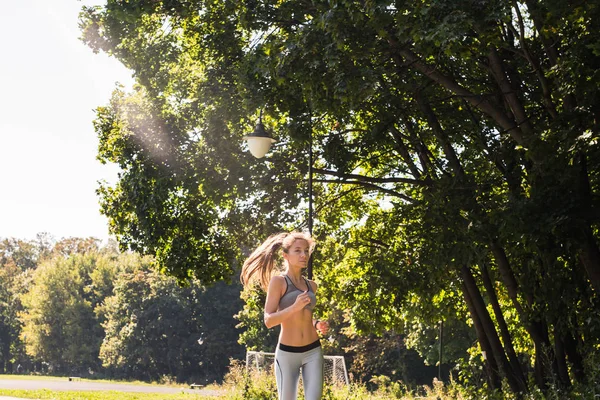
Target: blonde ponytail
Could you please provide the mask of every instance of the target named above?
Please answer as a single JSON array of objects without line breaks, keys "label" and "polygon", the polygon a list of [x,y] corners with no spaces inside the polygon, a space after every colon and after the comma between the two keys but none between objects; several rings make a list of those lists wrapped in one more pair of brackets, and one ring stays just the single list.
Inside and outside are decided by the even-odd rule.
[{"label": "blonde ponytail", "polygon": [[258,279],[261,287],[265,290],[267,290],[275,265],[275,259],[280,248],[286,253],[292,245],[294,241],[298,239],[308,241],[310,253],[314,250],[315,244],[314,240],[307,234],[299,232],[284,233],[273,234],[265,240],[258,248],[256,248],[246,260],[243,265],[240,278],[243,285],[248,286],[254,279]]}]

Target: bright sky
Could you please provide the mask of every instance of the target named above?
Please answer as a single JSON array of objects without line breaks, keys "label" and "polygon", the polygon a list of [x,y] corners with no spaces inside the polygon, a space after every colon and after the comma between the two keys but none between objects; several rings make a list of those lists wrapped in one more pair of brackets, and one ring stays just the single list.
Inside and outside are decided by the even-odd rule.
[{"label": "bright sky", "polygon": [[98,141],[92,126],[95,108],[107,103],[117,81],[131,87],[132,81],[131,74],[117,61],[104,54],[95,54],[79,40],[78,13],[83,5],[103,4],[101,0],[19,0],[3,2],[0,17],[1,52],[0,57],[0,238],[13,237],[32,240],[38,232],[48,232],[57,238],[93,236],[104,240],[108,238],[107,219],[100,214],[96,190],[99,180],[116,181],[117,166],[102,165],[96,158]]}]

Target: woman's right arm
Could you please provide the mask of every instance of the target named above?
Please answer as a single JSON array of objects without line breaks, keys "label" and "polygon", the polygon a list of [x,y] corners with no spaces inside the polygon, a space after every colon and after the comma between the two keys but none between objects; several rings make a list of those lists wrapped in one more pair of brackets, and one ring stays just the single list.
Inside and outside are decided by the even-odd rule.
[{"label": "woman's right arm", "polygon": [[298,296],[294,304],[280,311],[277,311],[285,283],[285,278],[278,276],[271,277],[271,279],[267,293],[264,312],[264,322],[267,328],[271,328],[280,324],[289,318],[304,307],[310,300],[306,292]]}]

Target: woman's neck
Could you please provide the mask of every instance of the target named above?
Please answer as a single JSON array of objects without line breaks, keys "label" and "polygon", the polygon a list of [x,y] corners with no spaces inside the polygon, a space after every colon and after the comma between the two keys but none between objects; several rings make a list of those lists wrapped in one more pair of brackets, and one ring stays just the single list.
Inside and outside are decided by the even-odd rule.
[{"label": "woman's neck", "polygon": [[302,276],[301,272],[303,271],[300,269],[296,269],[290,268],[288,267],[285,272],[285,274],[289,276],[292,279],[296,281],[300,281]]}]

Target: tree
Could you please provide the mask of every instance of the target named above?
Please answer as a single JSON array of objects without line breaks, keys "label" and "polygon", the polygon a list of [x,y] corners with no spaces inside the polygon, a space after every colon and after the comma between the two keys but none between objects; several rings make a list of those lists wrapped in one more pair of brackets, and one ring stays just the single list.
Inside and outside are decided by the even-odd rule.
[{"label": "tree", "polygon": [[269,329],[265,326],[264,319],[264,306],[266,299],[266,294],[259,286],[251,286],[244,289],[241,294],[241,298],[243,301],[243,308],[234,317],[241,322],[236,327],[242,330],[239,339],[239,343],[245,346],[248,350],[253,351],[273,352],[277,344],[280,331],[279,325],[273,329]]},{"label": "tree", "polygon": [[13,263],[0,266],[0,372],[5,373],[12,372],[12,366],[13,362],[25,361],[23,355],[22,343],[19,342],[19,336],[21,325],[17,315],[21,307],[18,295],[19,293],[19,284],[22,280],[22,273]]},{"label": "tree", "polygon": [[[405,328],[404,321],[424,315],[433,320],[469,317],[484,352],[489,386],[499,388],[500,377],[506,379],[512,392],[526,391],[529,368],[517,357],[515,344],[532,356],[537,385],[543,389],[550,379],[569,387],[572,380],[585,381],[582,356],[595,347],[600,276],[600,251],[598,247],[598,118],[600,114],[597,67],[600,62],[597,6],[593,3],[569,5],[546,1],[494,2],[415,1],[241,2],[108,2],[105,8],[85,9],[82,18],[83,39],[94,49],[108,51],[135,71],[140,87],[129,97],[117,91],[109,107],[99,109],[96,128],[101,140],[100,159],[121,164],[124,174],[115,188],[101,188],[104,210],[122,244],[157,254],[165,270],[183,279],[196,275],[210,281],[230,274],[224,250],[236,252],[254,226],[261,226],[259,233],[301,220],[299,195],[305,170],[303,152],[310,136],[317,154],[319,213],[318,235],[355,246],[318,256],[329,265],[321,279],[339,283],[335,296],[348,305],[354,325],[366,331]],[[265,164],[252,164],[237,146],[249,116],[258,114],[264,108],[264,122],[284,139]],[[223,262],[201,263],[191,261],[217,254]],[[176,231],[191,248],[173,242]],[[196,229],[181,229],[181,223],[201,226]],[[439,302],[428,308],[427,301],[438,298]],[[415,314],[402,316],[406,306]]]},{"label": "tree", "polygon": [[30,367],[30,359],[26,354],[23,342],[20,338],[22,323],[18,317],[23,308],[20,296],[27,291],[32,275],[40,260],[48,256],[50,251],[51,239],[48,234],[38,234],[35,240],[30,241],[13,238],[5,238],[0,241],[0,372],[7,373],[16,372],[16,368],[19,364],[23,368]]},{"label": "tree", "polygon": [[84,254],[90,252],[98,252],[100,249],[100,240],[96,238],[90,237],[86,238],[68,237],[70,238],[63,238],[54,244],[52,248],[52,253],[61,255],[67,257],[73,254]]},{"label": "tree", "polygon": [[21,338],[25,344],[27,352],[34,360],[48,362],[56,373],[81,373],[89,370],[98,371],[100,367],[98,354],[104,333],[101,327],[101,323],[94,311],[112,291],[112,285],[119,269],[112,256],[95,253],[73,254],[68,258],[58,255],[42,263],[36,270],[29,291],[22,296],[24,310],[19,314],[23,324]]},{"label": "tree", "polygon": [[35,269],[40,259],[47,255],[49,249],[41,241],[44,236],[38,235],[38,241],[27,241],[14,238],[4,238],[0,243],[0,265],[4,265],[13,264],[21,270]]},{"label": "tree", "polygon": [[165,276],[152,269],[148,258],[140,259],[136,256],[137,261],[121,273],[116,281],[114,294],[96,311],[105,318],[103,324],[106,334],[99,353],[104,365],[117,376],[148,380],[159,380],[164,376],[174,377],[179,381],[209,381],[222,379],[229,363],[229,357],[241,358],[240,349],[236,342],[237,333],[234,328],[233,314],[240,305],[238,287],[219,284],[211,288],[205,288],[195,282],[186,287],[180,287],[174,278]]}]

